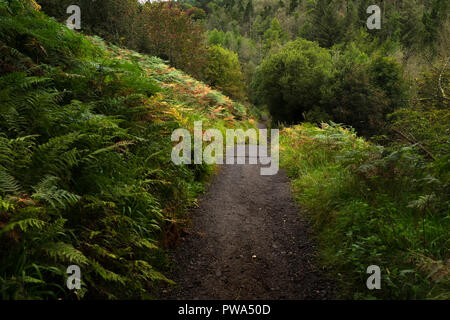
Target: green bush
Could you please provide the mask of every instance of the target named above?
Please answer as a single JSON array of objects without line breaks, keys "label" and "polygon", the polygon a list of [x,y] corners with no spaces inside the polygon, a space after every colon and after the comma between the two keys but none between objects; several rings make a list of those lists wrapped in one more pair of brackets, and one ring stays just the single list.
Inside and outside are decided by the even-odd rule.
[{"label": "green bush", "polygon": [[206,82],[229,96],[239,100],[244,100],[245,94],[245,85],[243,79],[242,69],[240,63],[236,54],[219,46],[215,45],[208,48],[207,57],[207,63],[204,72],[204,77]]},{"label": "green bush", "polygon": [[409,93],[401,65],[392,58],[381,56],[376,53],[369,55],[360,50],[354,42],[344,47],[340,46],[329,50],[321,48],[316,44],[303,39],[299,39],[294,42],[289,43],[278,53],[273,54],[266,58],[258,69],[252,85],[253,95],[253,101],[257,104],[266,104],[275,121],[281,121],[289,123],[297,123],[303,120],[318,122],[330,120],[352,126],[359,133],[367,137],[387,132],[387,115],[395,110],[408,104]]}]

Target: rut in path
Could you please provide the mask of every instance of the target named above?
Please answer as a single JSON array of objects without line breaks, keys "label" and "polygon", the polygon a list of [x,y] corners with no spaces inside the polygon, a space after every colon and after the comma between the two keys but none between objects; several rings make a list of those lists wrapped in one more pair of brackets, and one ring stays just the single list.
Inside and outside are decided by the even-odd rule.
[{"label": "rut in path", "polygon": [[332,284],[323,278],[322,273],[314,263],[316,251],[311,236],[309,226],[299,214],[300,210],[291,198],[288,179],[282,171],[273,176],[260,176],[260,165],[235,165],[223,165],[220,172],[214,179],[207,192],[199,202],[199,207],[192,211],[193,225],[174,255],[175,272],[171,277],[178,285],[165,290],[160,299],[316,299],[332,299]]}]

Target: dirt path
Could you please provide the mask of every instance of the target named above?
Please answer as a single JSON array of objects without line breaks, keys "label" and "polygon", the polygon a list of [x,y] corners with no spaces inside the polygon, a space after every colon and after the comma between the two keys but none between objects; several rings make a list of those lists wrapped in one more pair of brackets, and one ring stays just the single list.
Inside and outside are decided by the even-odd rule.
[{"label": "dirt path", "polygon": [[199,207],[192,212],[193,226],[178,249],[174,257],[177,268],[171,278],[177,282],[177,287],[165,290],[160,299],[328,299],[333,297],[330,282],[325,280],[320,271],[314,266],[315,252],[308,225],[299,215],[299,209],[290,196],[289,180],[281,170],[276,176],[260,176],[260,165],[224,165],[210,186],[208,191],[199,202]]}]

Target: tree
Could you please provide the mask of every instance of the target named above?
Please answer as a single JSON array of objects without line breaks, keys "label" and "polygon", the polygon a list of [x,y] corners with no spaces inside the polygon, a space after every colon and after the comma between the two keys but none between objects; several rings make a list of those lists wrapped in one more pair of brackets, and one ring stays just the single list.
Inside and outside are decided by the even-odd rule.
[{"label": "tree", "polygon": [[100,1],[84,0],[40,0],[39,2],[45,12],[63,23],[68,16],[66,12],[67,7],[72,4],[80,6],[82,13],[82,29],[85,33],[94,34],[114,43],[120,45],[169,60],[172,65],[198,77],[202,66],[205,47],[204,42],[204,32],[200,24],[194,21],[204,18],[204,11],[197,8],[189,8],[185,12],[181,3],[169,2],[160,2],[156,3],[148,2],[142,4],[137,0],[104,0]]},{"label": "tree", "polygon": [[249,21],[251,17],[252,17],[254,13],[253,0],[249,0],[245,8],[244,17],[245,20],[248,21]]},{"label": "tree", "polygon": [[323,96],[324,110],[331,115],[334,121],[351,125],[359,134],[369,137],[375,134],[383,133],[386,122],[387,115],[403,105],[406,98],[406,88],[401,65],[392,58],[376,56],[371,57],[358,49],[352,42],[341,52],[335,54],[334,69],[334,74]]},{"label": "tree", "polygon": [[200,71],[204,63],[205,45],[205,37],[203,28],[197,24],[182,10],[178,4],[170,2],[153,3],[147,2],[143,7],[139,21],[142,37],[140,49],[144,52],[157,56],[170,61],[173,66],[198,77],[201,76]]},{"label": "tree", "polygon": [[296,9],[299,5],[299,0],[290,0],[289,3],[289,12],[291,12],[291,13],[296,10]]},{"label": "tree", "polygon": [[243,100],[245,95],[245,88],[244,79],[241,66],[237,54],[220,46],[215,45],[208,48],[207,57],[207,64],[204,72],[204,76],[207,83],[215,87],[231,97],[239,100]]},{"label": "tree", "polygon": [[347,27],[344,23],[345,19],[344,15],[340,13],[339,9],[338,2],[334,0],[318,0],[314,6],[310,16],[304,36],[311,41],[318,41],[321,47],[330,48],[336,43],[340,43],[345,34]]},{"label": "tree", "polygon": [[325,48],[320,48],[318,44],[300,38],[295,41],[287,43],[285,47],[279,52],[266,57],[256,72],[253,85],[252,84],[254,97],[257,101],[266,104],[275,120],[293,123],[300,121],[304,119],[303,114],[311,109],[315,106],[319,105],[322,97],[322,87],[330,80],[332,66],[330,53]]},{"label": "tree", "polygon": [[215,28],[214,30],[207,32],[207,40],[209,45],[215,45],[224,46],[225,42],[225,34],[221,31],[219,31]]},{"label": "tree", "polygon": [[431,2],[430,9],[424,12],[422,20],[425,28],[425,32],[424,39],[427,44],[434,44],[438,38],[439,33],[439,29],[445,22],[448,16],[449,8],[450,6],[447,1],[433,0]]}]

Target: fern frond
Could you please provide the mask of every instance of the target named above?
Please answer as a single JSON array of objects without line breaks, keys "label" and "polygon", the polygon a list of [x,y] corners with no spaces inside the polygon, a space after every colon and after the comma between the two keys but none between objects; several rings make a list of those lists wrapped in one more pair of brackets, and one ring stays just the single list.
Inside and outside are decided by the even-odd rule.
[{"label": "fern frond", "polygon": [[155,244],[149,241],[150,240],[143,239],[141,239],[134,242],[134,245],[139,248],[150,249],[159,249],[159,247]]},{"label": "fern frond", "polygon": [[42,77],[27,76],[26,72],[14,72],[0,77],[0,85],[3,87],[19,89],[25,90],[29,90],[40,85],[47,84],[52,80],[50,78]]},{"label": "fern frond", "polygon": [[25,90],[30,90],[30,89],[39,85],[48,84],[51,80],[50,78],[40,77],[26,77],[19,83],[18,88]]},{"label": "fern frond", "polygon": [[15,206],[13,202],[12,201],[3,199],[0,196],[0,211],[7,211],[14,210],[15,208]]},{"label": "fern frond", "polygon": [[50,223],[47,223],[42,232],[43,233],[40,237],[41,240],[47,242],[56,241],[56,239],[61,239],[61,237],[65,237],[69,231],[70,230],[65,229],[65,224],[68,220],[60,217]]},{"label": "fern frond", "polygon": [[412,201],[406,207],[418,209],[419,211],[423,211],[428,207],[432,205],[435,200],[436,202],[436,195],[433,193],[429,195],[424,195],[419,197],[419,199]]},{"label": "fern frond", "polygon": [[110,258],[115,260],[119,259],[119,257],[113,253],[102,247],[97,244],[94,244],[84,243],[87,247],[91,248],[98,256]]},{"label": "fern frond", "polygon": [[45,281],[30,276],[26,276],[26,275],[21,278],[21,279],[24,283],[37,284],[45,284]]},{"label": "fern frond", "polygon": [[82,162],[85,162],[90,163],[94,161],[94,162],[98,160],[97,156],[101,154],[111,152],[121,147],[131,145],[135,142],[131,141],[125,141],[123,142],[117,143],[113,145],[103,148],[97,150],[89,154],[84,158],[83,158]]},{"label": "fern frond", "polygon": [[99,264],[96,260],[91,259],[90,261],[89,259],[89,264],[93,269],[103,280],[111,282],[117,282],[123,285],[125,284],[126,280],[126,278],[119,275],[111,271],[106,269]]},{"label": "fern frond", "polygon": [[33,199],[38,201],[43,200],[47,202],[54,208],[65,208],[69,205],[72,205],[79,201],[81,197],[77,195],[71,193],[65,190],[58,188],[57,184],[60,178],[51,175],[47,175],[39,184],[32,188],[36,191],[31,196]]},{"label": "fern frond", "polygon": [[70,244],[62,242],[58,242],[56,243],[48,243],[43,245],[42,248],[48,255],[58,261],[64,262],[68,262],[73,263],[79,265],[87,265],[88,261],[87,257],[80,251],[75,248]]},{"label": "fern frond", "polygon": [[154,269],[148,262],[141,260],[136,260],[132,262],[134,263],[133,264],[136,269],[141,275],[142,278],[146,280],[153,280],[162,281],[166,282],[170,284],[175,284],[175,282],[174,281],[169,279],[161,273],[155,270]]},{"label": "fern frond", "polygon": [[72,143],[84,136],[77,132],[74,132],[69,134],[53,138],[43,144],[39,145],[33,156],[34,161],[36,162],[36,166],[41,168],[46,173],[62,172],[69,169],[78,164],[81,152],[75,148],[72,147]]},{"label": "fern frond", "polygon": [[23,232],[27,232],[30,228],[34,228],[39,230],[43,228],[44,227],[46,223],[43,221],[38,219],[32,218],[29,218],[18,221],[12,222],[10,223],[0,230],[0,235],[1,235],[7,232],[11,231],[17,227]]}]

